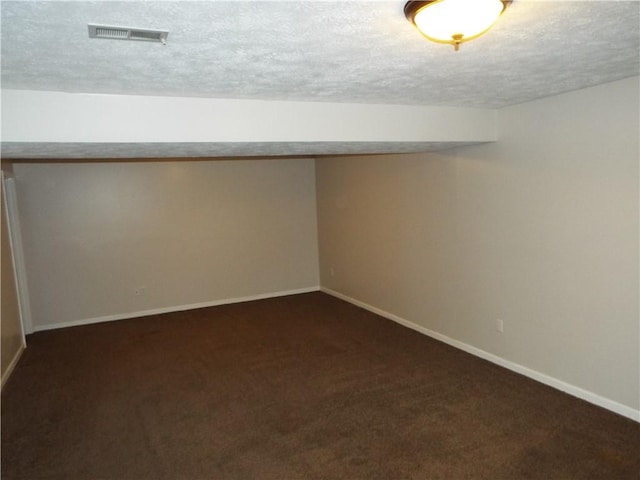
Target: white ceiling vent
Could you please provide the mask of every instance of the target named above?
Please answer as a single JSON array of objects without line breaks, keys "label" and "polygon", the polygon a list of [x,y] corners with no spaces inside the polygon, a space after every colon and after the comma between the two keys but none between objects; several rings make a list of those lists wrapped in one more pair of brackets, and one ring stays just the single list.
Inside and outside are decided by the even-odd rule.
[{"label": "white ceiling vent", "polygon": [[158,42],[166,45],[169,32],[165,30],[144,29],[115,26],[92,24],[88,24],[89,38],[113,39],[122,40],[143,41]]}]

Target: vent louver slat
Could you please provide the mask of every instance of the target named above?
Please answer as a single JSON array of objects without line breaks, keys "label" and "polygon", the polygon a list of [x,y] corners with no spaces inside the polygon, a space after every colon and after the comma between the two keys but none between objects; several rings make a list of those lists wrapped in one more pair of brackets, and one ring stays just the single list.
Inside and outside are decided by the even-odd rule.
[{"label": "vent louver slat", "polygon": [[128,36],[128,30],[123,30],[108,28],[100,27],[96,27],[96,37],[103,38],[107,38],[126,39]]},{"label": "vent louver slat", "polygon": [[159,42],[165,45],[169,32],[164,30],[143,29],[93,24],[88,24],[89,37],[93,38],[110,39],[155,42]]}]

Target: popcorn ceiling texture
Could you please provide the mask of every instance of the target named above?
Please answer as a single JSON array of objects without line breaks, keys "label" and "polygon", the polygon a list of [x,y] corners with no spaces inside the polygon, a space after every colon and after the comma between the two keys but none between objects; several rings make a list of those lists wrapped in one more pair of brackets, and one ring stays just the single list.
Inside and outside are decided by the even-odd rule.
[{"label": "popcorn ceiling texture", "polygon": [[158,158],[194,158],[264,156],[310,156],[356,154],[401,153],[410,153],[442,150],[462,146],[476,144],[467,142],[262,142],[242,143],[238,142],[218,143],[117,143],[102,144],[72,143],[30,143],[3,142],[0,157],[14,159],[116,159],[143,158],[151,159]]},{"label": "popcorn ceiling texture", "polygon": [[[428,42],[403,18],[404,1],[308,1],[222,1],[188,2],[143,1],[121,2],[77,2],[1,1],[2,88],[11,89],[62,91],[66,92],[334,102],[498,108],[632,76],[640,73],[640,3],[636,1],[514,1],[489,33],[454,52],[453,47]],[[169,30],[168,45],[88,38],[87,22]],[[246,151],[247,145],[180,145],[173,145],[175,153],[198,154],[204,149],[215,155]],[[335,153],[338,143],[306,149],[289,145],[280,152]],[[358,147],[375,153],[384,145],[349,144],[338,150],[352,154]],[[66,154],[73,156],[85,147],[71,145]],[[158,147],[147,146],[143,156],[154,156]],[[3,145],[3,154],[20,149],[15,146]],[[112,145],[112,157],[126,152]],[[397,151],[414,148],[396,142]],[[90,150],[110,149],[99,145]]]},{"label": "popcorn ceiling texture", "polygon": [[[639,74],[640,4],[636,1],[535,2],[515,0],[489,34],[463,45],[457,54],[450,46],[431,43],[422,37],[403,16],[404,0],[394,1],[311,1],[105,2],[2,2],[2,88],[104,93],[396,104],[412,104],[496,108]],[[88,38],[87,26],[89,22],[170,30],[167,46],[144,42],[128,42]]]}]

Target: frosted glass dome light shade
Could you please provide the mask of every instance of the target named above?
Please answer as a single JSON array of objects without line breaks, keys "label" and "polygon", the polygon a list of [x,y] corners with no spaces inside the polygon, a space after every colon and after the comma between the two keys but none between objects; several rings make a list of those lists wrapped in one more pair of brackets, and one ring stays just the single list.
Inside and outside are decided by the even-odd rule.
[{"label": "frosted glass dome light shade", "polygon": [[512,0],[432,0],[430,1],[408,1],[404,9],[406,17],[412,22],[425,37],[434,42],[454,45],[457,51],[460,44],[478,37],[488,31]]}]

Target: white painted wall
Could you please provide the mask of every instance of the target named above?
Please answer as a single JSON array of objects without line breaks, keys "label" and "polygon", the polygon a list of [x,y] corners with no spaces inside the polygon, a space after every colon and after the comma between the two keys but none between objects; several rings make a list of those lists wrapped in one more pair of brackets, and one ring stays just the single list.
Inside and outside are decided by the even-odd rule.
[{"label": "white painted wall", "polygon": [[[34,328],[38,330],[90,320],[119,318],[147,312],[306,289],[318,289],[318,277],[314,169],[313,159],[271,160],[74,163],[15,164],[14,168],[17,187]],[[136,296],[135,291],[144,287],[144,294]]]},{"label": "white painted wall", "polygon": [[[499,110],[500,140],[494,144],[464,148],[441,155],[386,156],[318,159],[317,182],[321,285],[350,298],[493,357],[558,386],[568,386],[573,393],[640,420],[639,237],[639,83],[637,77]],[[504,334],[495,330],[497,318],[504,320]]]},{"label": "white painted wall", "polygon": [[479,142],[496,140],[496,110],[446,107],[352,104],[168,97],[86,94],[20,90],[2,90],[2,141],[8,142],[111,143],[268,142]]}]

